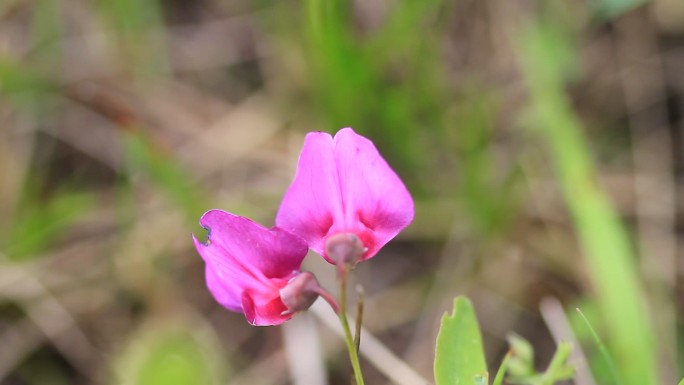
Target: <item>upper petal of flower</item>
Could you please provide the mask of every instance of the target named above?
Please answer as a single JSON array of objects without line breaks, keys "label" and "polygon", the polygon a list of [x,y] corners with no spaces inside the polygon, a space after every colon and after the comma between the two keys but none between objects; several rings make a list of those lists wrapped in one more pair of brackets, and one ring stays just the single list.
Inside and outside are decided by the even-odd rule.
[{"label": "upper petal of flower", "polygon": [[[335,135],[335,154],[344,203],[345,227],[362,231],[359,235],[364,244],[369,249],[363,259],[373,257],[378,250],[393,238],[403,229],[410,224],[414,217],[414,204],[411,196],[403,183],[379,153],[373,143],[366,138],[357,134],[350,128],[344,128]],[[366,243],[366,237],[372,238],[372,243]]]},{"label": "upper petal of flower", "polygon": [[321,132],[313,132],[306,135],[305,142],[299,158],[297,170],[294,180],[285,195],[276,217],[277,226],[292,232],[305,239],[312,250],[322,254],[324,249],[324,241],[333,225],[344,221],[343,203],[340,188],[336,163],[333,138],[330,134]]},{"label": "upper petal of flower", "polygon": [[292,316],[282,314],[286,309],[280,298],[279,291],[287,284],[288,280],[298,273],[303,259],[307,252],[307,245],[302,239],[279,228],[267,229],[248,219],[219,210],[211,210],[202,216],[199,223],[209,231],[207,243],[203,243],[193,237],[197,250],[205,261],[207,285],[217,301],[230,310],[243,312],[250,323],[257,325],[269,325],[282,323]]},{"label": "upper petal of flower", "polygon": [[382,157],[370,140],[357,134],[350,128],[344,128],[333,137],[324,133],[311,133],[307,135],[295,178],[281,204],[276,220],[278,225],[306,239],[310,247],[331,261],[324,253],[326,240],[330,235],[347,232],[356,234],[368,250],[361,259],[367,259],[375,255],[379,249],[395,236],[413,220],[414,214],[413,200],[403,183]]}]

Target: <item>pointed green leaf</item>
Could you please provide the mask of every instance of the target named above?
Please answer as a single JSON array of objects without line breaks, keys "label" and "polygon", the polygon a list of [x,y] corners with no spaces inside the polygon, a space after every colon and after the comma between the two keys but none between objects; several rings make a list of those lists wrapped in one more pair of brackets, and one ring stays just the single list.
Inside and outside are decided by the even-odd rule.
[{"label": "pointed green leaf", "polygon": [[466,297],[457,297],[454,302],[454,309],[451,315],[445,314],[442,318],[441,325],[437,341],[435,363],[434,368],[436,385],[467,385],[483,383],[487,383],[487,372],[481,334],[476,316],[471,302]]}]

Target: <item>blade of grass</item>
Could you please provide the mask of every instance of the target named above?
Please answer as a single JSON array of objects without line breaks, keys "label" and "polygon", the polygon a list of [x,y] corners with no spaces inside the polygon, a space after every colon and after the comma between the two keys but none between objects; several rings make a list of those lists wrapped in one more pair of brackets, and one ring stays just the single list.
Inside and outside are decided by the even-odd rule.
[{"label": "blade of grass", "polygon": [[26,110],[32,111],[39,105],[41,100],[57,91],[57,86],[47,77],[29,69],[24,65],[13,60],[0,57],[0,95]]},{"label": "blade of grass", "polygon": [[507,368],[507,366],[511,356],[510,352],[505,355],[497,372],[492,385],[502,385]]},{"label": "blade of grass", "polygon": [[7,243],[6,248],[9,258],[14,261],[22,261],[39,254],[49,248],[61,235],[65,233],[93,207],[95,200],[93,194],[82,192],[58,192],[55,196],[44,202],[38,199],[33,193],[29,193],[22,203],[20,208],[6,237],[3,237],[3,243]]},{"label": "blade of grass", "polygon": [[576,372],[573,379],[576,385],[596,385],[596,382],[590,370],[586,356],[582,349],[566,315],[563,306],[557,298],[553,297],[545,297],[541,302],[539,306],[540,312],[550,332],[557,344],[567,341],[572,344],[574,348],[571,354],[571,361],[576,365]]},{"label": "blade of grass", "polygon": [[[635,266],[635,256],[624,226],[605,194],[598,185],[595,168],[579,119],[572,110],[564,90],[565,73],[559,69],[567,69],[567,62],[558,62],[558,57],[566,59],[572,51],[569,40],[555,30],[556,25],[547,21],[526,30],[520,42],[520,57],[531,99],[529,122],[535,133],[545,140],[576,229],[583,248],[602,314],[607,326],[609,345],[617,358],[619,368],[628,385],[658,384],[656,371],[654,339],[650,328],[642,291]],[[560,50],[567,55],[553,55]]]},{"label": "blade of grass", "polygon": [[131,133],[124,136],[124,146],[129,164],[129,171],[141,171],[176,203],[179,207],[183,209],[189,218],[196,218],[207,209],[207,204],[209,200],[199,186],[194,183],[189,173],[176,161],[169,155],[156,148],[152,142],[142,134]]},{"label": "blade of grass", "polygon": [[[310,92],[312,105],[323,122],[323,128],[333,132],[341,127],[352,126],[358,131],[373,138],[378,146],[397,168],[412,173],[413,178],[423,180],[429,185],[425,170],[431,170],[428,154],[434,153],[427,149],[425,141],[438,130],[416,130],[415,127],[438,127],[442,124],[444,105],[447,99],[443,79],[438,45],[435,39],[414,39],[417,35],[426,31],[423,27],[427,24],[433,25],[441,0],[422,1],[420,6],[401,2],[394,4],[388,14],[387,21],[371,33],[360,33],[357,25],[351,16],[353,9],[349,2],[310,0],[305,3],[306,22],[303,29],[307,45],[307,60],[311,70]],[[396,72],[398,62],[405,70]],[[445,143],[440,139],[434,138],[434,143]]]},{"label": "blade of grass", "polygon": [[619,373],[613,360],[609,352],[587,318],[579,308],[577,308],[576,311],[584,321],[597,347],[607,366],[608,367],[614,383],[618,385],[623,385],[624,383],[621,379]]}]

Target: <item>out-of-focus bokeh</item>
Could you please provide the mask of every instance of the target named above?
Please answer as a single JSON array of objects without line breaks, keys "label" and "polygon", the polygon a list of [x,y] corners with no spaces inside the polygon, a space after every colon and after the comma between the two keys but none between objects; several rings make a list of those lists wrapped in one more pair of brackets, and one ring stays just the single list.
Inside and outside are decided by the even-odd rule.
[{"label": "out-of-focus bokeh", "polygon": [[[208,209],[221,208],[271,226],[281,198],[291,180],[306,131],[334,131],[347,125],[371,139],[413,192],[417,214],[414,224],[354,273],[365,294],[364,327],[396,356],[369,348],[363,363],[368,384],[390,383],[388,375],[410,369],[430,382],[438,320],[460,293],[472,299],[482,327],[490,372],[495,372],[508,347],[505,337],[512,331],[531,341],[540,370],[548,364],[558,339],[574,341],[579,384],[675,384],[684,374],[682,233],[684,222],[684,2],[677,0],[512,1],[508,0],[345,1],[137,0],[1,0],[0,5],[0,383],[10,385],[67,384],[350,384],[351,373],[343,343],[324,323],[325,309],[300,315],[281,327],[256,327],[216,304],[204,286],[203,264],[192,245],[190,234],[204,235],[196,220]],[[334,293],[334,268],[311,254],[304,264]],[[610,352],[612,365],[576,310],[579,306]]]}]

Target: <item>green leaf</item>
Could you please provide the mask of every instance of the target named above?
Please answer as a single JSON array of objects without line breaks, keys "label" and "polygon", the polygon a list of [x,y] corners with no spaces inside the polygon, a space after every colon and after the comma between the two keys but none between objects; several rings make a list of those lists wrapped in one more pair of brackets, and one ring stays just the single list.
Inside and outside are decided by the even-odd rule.
[{"label": "green leaf", "polygon": [[437,340],[434,371],[437,385],[465,385],[487,383],[487,372],[481,334],[476,316],[471,302],[466,297],[457,297],[454,302],[454,309],[451,315],[445,314],[442,318],[441,325]]}]

